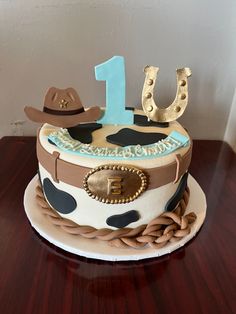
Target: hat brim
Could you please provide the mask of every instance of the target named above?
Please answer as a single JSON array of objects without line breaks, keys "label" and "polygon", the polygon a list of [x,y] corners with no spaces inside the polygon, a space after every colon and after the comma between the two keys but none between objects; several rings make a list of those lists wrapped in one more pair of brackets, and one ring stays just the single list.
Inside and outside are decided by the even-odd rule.
[{"label": "hat brim", "polygon": [[75,126],[83,122],[91,122],[99,119],[102,113],[100,108],[96,106],[88,109],[81,113],[76,114],[72,115],[56,115],[43,112],[35,108],[26,106],[24,109],[25,113],[30,120],[39,123],[47,123],[58,127],[67,128]]}]

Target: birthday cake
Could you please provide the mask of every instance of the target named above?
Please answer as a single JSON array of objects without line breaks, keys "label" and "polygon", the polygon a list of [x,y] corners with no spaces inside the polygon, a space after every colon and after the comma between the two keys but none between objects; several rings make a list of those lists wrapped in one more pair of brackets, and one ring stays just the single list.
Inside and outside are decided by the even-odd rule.
[{"label": "birthday cake", "polygon": [[42,211],[56,228],[60,228],[65,232],[82,237],[107,241],[113,246],[122,247],[144,248],[148,246],[158,249],[171,242],[177,241],[188,234],[196,218],[194,213],[185,213],[190,193],[188,186],[188,169],[191,161],[192,141],[187,131],[176,121],[183,113],[188,103],[188,90],[187,79],[191,73],[189,68],[177,69],[177,93],[174,102],[167,108],[159,108],[154,101],[153,94],[158,68],[151,66],[145,67],[145,80],[142,95],[142,110],[129,107],[125,105],[125,83],[124,60],[121,56],[113,58],[95,67],[96,80],[106,80],[106,108],[92,107],[84,109],[77,93],[73,88],[59,89],[54,87],[49,89],[46,95],[42,111],[32,107],[25,107],[25,113],[31,120],[42,124],[37,135],[37,155],[39,166],[39,181],[36,191],[37,202]]}]

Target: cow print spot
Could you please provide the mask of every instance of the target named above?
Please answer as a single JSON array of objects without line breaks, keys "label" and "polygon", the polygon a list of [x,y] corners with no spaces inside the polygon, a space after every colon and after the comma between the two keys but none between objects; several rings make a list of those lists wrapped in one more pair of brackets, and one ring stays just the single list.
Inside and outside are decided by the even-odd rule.
[{"label": "cow print spot", "polygon": [[45,178],[43,181],[43,189],[46,197],[49,203],[54,209],[60,213],[64,214],[68,214],[72,212],[76,209],[77,205],[76,201],[73,196],[66,192],[58,189],[53,185],[49,178]]},{"label": "cow print spot", "polygon": [[71,137],[76,140],[80,141],[81,143],[88,144],[92,143],[92,132],[98,129],[102,128],[102,124],[96,123],[85,123],[83,124],[79,124],[79,125],[74,127],[68,128],[68,131]]},{"label": "cow print spot", "polygon": [[48,142],[52,145],[56,146],[56,145],[52,140],[48,138]]},{"label": "cow print spot", "polygon": [[125,227],[131,223],[136,221],[139,220],[140,217],[138,212],[136,210],[132,210],[125,213],[117,215],[109,216],[111,217],[107,218],[106,223],[110,226],[118,228],[122,228]]},{"label": "cow print spot", "polygon": [[124,108],[127,110],[134,111],[136,109],[134,107],[128,106]]},{"label": "cow print spot", "polygon": [[115,144],[123,147],[131,145],[138,145],[138,144],[142,145],[146,145],[155,143],[167,137],[167,135],[163,133],[151,133],[141,132],[127,128],[120,129],[117,133],[109,135],[106,137],[107,141],[113,144]]},{"label": "cow print spot", "polygon": [[147,116],[135,114],[134,117],[134,124],[140,126],[145,126],[143,127],[148,126],[146,127],[150,126],[154,126],[162,128],[166,128],[169,127],[169,123],[167,122],[159,122],[151,121],[151,120],[149,121],[147,117]]},{"label": "cow print spot", "polygon": [[187,185],[188,172],[186,173],[185,173],[181,179],[181,180],[176,191],[172,197],[170,198],[165,207],[165,211],[173,211],[176,207],[179,202],[182,198]]}]

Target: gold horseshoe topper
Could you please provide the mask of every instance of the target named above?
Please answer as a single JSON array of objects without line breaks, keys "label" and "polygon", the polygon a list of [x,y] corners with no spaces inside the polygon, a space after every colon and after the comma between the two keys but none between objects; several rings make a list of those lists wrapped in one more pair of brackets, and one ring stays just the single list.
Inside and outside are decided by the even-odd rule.
[{"label": "gold horseshoe topper", "polygon": [[191,76],[191,72],[190,68],[184,68],[176,70],[177,76],[177,89],[176,96],[173,102],[169,107],[165,108],[159,108],[156,104],[153,97],[153,93],[156,81],[157,74],[159,70],[159,67],[149,66],[145,66],[144,71],[146,76],[145,79],[142,94],[142,105],[143,109],[149,120],[157,122],[168,122],[176,120],[183,114],[186,108],[188,101],[188,84],[187,77]]}]

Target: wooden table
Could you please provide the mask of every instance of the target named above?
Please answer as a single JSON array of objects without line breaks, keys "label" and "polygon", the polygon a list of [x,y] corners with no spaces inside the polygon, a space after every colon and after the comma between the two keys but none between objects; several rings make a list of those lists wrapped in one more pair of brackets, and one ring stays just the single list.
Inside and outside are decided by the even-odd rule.
[{"label": "wooden table", "polygon": [[23,197],[25,188],[38,169],[35,151],[35,138],[25,137],[5,137],[0,140],[0,308],[0,314],[75,313],[150,313],[215,313],[236,313],[236,256],[235,251],[236,231],[236,156],[226,143],[219,141],[194,141],[193,157],[190,172],[199,182],[206,194],[208,205],[206,221],[197,236],[184,247],[167,256],[136,262],[108,262],[83,258],[63,251],[44,240],[30,226],[23,208]]}]

